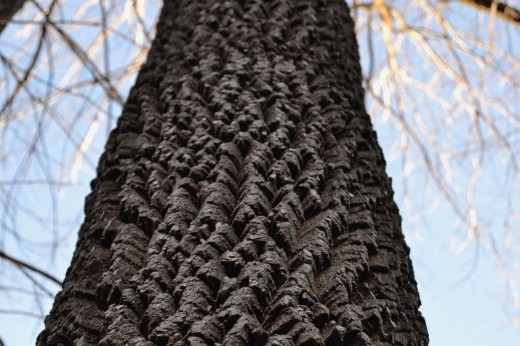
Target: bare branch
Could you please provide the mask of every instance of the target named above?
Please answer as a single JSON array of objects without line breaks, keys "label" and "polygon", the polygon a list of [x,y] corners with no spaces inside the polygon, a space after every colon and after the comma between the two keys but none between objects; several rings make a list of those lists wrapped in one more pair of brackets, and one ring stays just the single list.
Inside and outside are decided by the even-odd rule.
[{"label": "bare branch", "polygon": [[517,9],[505,3],[494,0],[457,0],[463,3],[475,7],[479,9],[494,12],[496,11],[496,15],[501,18],[520,26],[520,10]]},{"label": "bare branch", "polygon": [[46,278],[60,286],[62,285],[61,281],[56,278],[50,274],[46,273],[46,272],[31,265],[21,260],[15,258],[7,254],[0,250],[0,258],[1,258],[13,264],[18,267],[22,268],[27,269],[40,275]]},{"label": "bare branch", "polygon": [[25,2],[25,0],[6,0],[8,1],[4,1],[0,2],[0,34],[10,21],[11,19],[18,10],[22,7]]}]

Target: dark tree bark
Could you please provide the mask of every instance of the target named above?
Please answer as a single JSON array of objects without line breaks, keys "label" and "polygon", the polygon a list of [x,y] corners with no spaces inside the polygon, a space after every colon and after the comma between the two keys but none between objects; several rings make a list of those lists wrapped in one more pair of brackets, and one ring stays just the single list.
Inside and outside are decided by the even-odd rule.
[{"label": "dark tree bark", "polygon": [[428,343],[427,331],[419,309],[420,302],[389,179],[385,172],[385,162],[363,102],[358,49],[348,9],[342,0],[200,1],[166,1],[158,24],[157,37],[102,156],[85,208],[86,215],[71,266],[37,344],[166,345],[240,345],[245,344],[304,345],[423,345]]}]

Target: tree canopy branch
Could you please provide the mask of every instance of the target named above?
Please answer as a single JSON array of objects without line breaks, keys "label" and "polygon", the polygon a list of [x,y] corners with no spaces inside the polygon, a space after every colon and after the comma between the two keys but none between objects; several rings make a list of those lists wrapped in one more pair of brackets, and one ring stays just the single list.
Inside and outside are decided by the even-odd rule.
[{"label": "tree canopy branch", "polygon": [[520,26],[520,10],[513,7],[505,3],[494,0],[458,0],[461,2],[475,7],[481,9],[492,10],[495,5],[496,7],[496,14],[501,18],[508,21]]}]

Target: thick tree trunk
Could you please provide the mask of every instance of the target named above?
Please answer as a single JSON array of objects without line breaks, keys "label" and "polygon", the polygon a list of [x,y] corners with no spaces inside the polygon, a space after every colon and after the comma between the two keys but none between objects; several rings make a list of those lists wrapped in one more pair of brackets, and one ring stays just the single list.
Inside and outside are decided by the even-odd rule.
[{"label": "thick tree trunk", "polygon": [[268,344],[275,345],[367,345],[374,344],[425,345],[428,341],[425,323],[419,311],[419,298],[390,183],[384,171],[385,163],[363,103],[358,50],[349,13],[343,0],[200,1],[166,1],[157,29],[157,36],[100,162],[85,209],[86,216],[71,267],[37,343],[41,344],[164,345]]}]

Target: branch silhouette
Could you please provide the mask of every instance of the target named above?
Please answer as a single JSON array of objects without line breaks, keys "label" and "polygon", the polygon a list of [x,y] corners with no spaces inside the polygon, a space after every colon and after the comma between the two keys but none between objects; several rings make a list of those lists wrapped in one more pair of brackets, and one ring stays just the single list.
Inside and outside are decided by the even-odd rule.
[{"label": "branch silhouette", "polygon": [[520,26],[520,10],[517,9],[505,3],[493,0],[458,0],[461,2],[466,4],[477,8],[483,10],[488,10],[492,12],[496,11],[496,15],[501,18]]},{"label": "branch silhouette", "polygon": [[60,286],[62,285],[61,281],[57,279],[57,278],[46,272],[33,266],[33,265],[27,263],[21,260],[15,258],[11,256],[0,250],[0,258],[1,258],[11,263],[20,268],[27,269],[44,277]]}]

